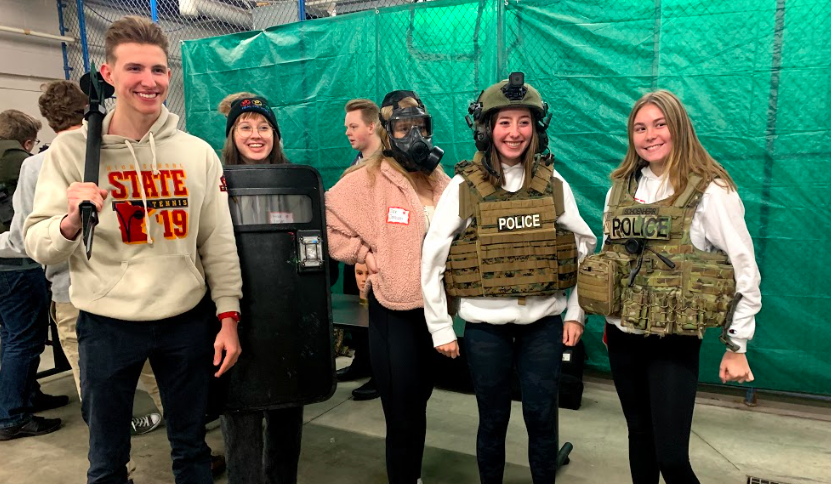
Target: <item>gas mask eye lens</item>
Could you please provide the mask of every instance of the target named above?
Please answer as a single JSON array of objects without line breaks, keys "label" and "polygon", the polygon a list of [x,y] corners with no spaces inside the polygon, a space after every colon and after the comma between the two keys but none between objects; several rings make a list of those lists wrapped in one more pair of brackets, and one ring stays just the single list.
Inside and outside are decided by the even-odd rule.
[{"label": "gas mask eye lens", "polygon": [[394,119],[390,121],[391,125],[391,132],[393,137],[397,139],[407,138],[412,132],[422,137],[427,138],[431,137],[432,133],[431,125],[429,117],[423,116],[425,117],[410,117]]}]

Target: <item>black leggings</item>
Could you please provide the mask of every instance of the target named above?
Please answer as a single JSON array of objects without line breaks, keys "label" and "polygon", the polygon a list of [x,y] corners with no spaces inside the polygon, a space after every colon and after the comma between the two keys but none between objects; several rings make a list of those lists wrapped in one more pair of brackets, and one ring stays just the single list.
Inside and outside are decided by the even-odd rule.
[{"label": "black leggings", "polygon": [[657,484],[661,474],[667,484],[699,484],[689,462],[689,443],[698,379],[701,340],[697,337],[674,335],[664,337],[629,334],[623,332],[614,325],[607,324],[606,328],[610,365],[615,385],[627,423],[629,434],[629,458],[633,484]]},{"label": "black leggings", "polygon": [[430,366],[434,351],[431,337],[426,325],[422,308],[406,311],[391,310],[381,305],[371,292],[369,298],[369,341],[372,372],[380,394],[387,428],[386,445],[386,461],[389,484],[415,484],[420,475],[426,435],[426,414],[427,402],[432,393],[433,385]]}]

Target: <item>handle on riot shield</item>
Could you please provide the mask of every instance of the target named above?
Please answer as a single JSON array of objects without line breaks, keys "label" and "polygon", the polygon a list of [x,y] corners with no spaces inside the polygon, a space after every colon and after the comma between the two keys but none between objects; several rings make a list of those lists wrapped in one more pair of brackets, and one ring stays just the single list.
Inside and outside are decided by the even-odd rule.
[{"label": "handle on riot shield", "polygon": [[299,262],[298,260],[298,272],[322,271],[324,264],[324,259],[322,239],[322,233],[318,230],[303,230],[298,232],[297,237]]}]

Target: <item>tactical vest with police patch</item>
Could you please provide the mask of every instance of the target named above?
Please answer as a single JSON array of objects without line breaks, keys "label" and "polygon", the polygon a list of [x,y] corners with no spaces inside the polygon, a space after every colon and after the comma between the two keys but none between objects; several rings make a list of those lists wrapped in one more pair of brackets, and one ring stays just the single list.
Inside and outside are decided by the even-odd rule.
[{"label": "tactical vest with police patch", "polygon": [[660,335],[674,334],[702,336],[706,328],[723,326],[731,310],[735,292],[734,269],[723,251],[707,252],[698,249],[691,243],[690,232],[696,209],[709,183],[692,174],[683,193],[671,204],[664,200],[649,204],[635,202],[637,182],[633,176],[627,181],[615,181],[610,195],[608,210],[604,216],[605,243],[602,252],[586,258],[580,266],[578,277],[578,294],[581,307],[589,313],[620,318],[622,326]]},{"label": "tactical vest with police patch", "polygon": [[574,234],[557,227],[556,220],[564,212],[562,181],[552,177],[554,169],[539,162],[529,187],[513,192],[494,187],[489,181],[487,173],[478,156],[472,161],[463,161],[456,165],[456,172],[466,180],[460,187],[460,217],[464,220],[472,216],[471,223],[464,233],[452,243],[444,275],[446,291],[449,296],[462,297],[509,297],[548,296],[576,285],[577,253]]}]

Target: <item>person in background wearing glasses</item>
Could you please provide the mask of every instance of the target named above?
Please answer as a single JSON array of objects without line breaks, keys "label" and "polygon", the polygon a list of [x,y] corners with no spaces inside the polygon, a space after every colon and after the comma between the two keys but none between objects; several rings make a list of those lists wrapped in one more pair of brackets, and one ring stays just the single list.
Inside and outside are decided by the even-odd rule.
[{"label": "person in background wearing glasses", "polygon": [[[261,483],[266,484],[296,484],[301,443],[303,416],[303,405],[273,410],[227,413],[221,417],[222,428],[225,444],[229,484]],[[229,95],[219,104],[219,111],[227,116],[226,139],[222,155],[224,165],[279,164],[289,163],[283,151],[279,128],[276,118],[266,99],[252,93],[242,92]],[[291,203],[285,200],[271,200],[279,197],[232,197],[230,205],[233,217],[239,223],[269,223],[268,214],[275,210],[290,212],[298,216],[299,207],[290,207]],[[246,347],[253,362],[257,360],[258,347]]]}]

